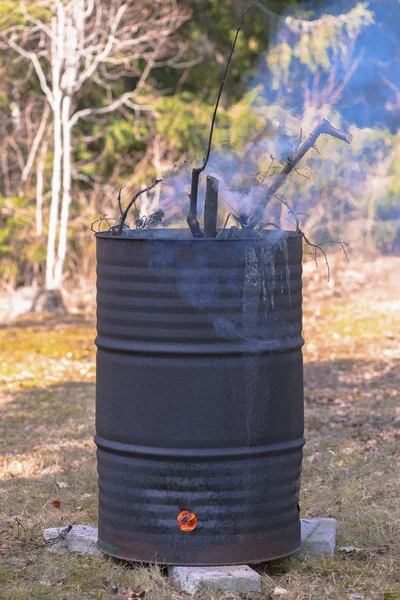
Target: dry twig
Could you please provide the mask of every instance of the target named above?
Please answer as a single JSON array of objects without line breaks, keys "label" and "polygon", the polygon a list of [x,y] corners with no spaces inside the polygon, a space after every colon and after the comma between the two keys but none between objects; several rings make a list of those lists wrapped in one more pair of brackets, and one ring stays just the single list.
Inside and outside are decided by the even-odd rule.
[{"label": "dry twig", "polygon": [[118,204],[121,216],[123,215],[123,212],[121,202],[121,197],[122,191],[126,184],[125,182],[120,188],[119,190],[118,197]]},{"label": "dry twig", "polygon": [[264,199],[256,207],[254,212],[250,220],[251,229],[257,226],[261,219],[266,206],[285,182],[292,170],[296,170],[296,166],[299,162],[311,148],[315,148],[316,141],[321,134],[328,134],[350,144],[352,139],[351,134],[343,132],[333,127],[327,119],[323,119],[317,126],[304,143],[300,145],[292,156],[289,156],[286,163],[279,174],[270,186]]},{"label": "dry twig", "polygon": [[152,184],[136,193],[131,200],[123,212],[118,224],[115,230],[115,235],[121,235],[126,219],[130,209],[136,202],[139,197],[144,193],[151,190],[163,181],[163,177],[155,180]]},{"label": "dry twig", "polygon": [[181,163],[175,163],[170,171],[163,177],[156,179],[152,184],[136,193],[132,198],[129,203],[127,207],[122,211],[121,201],[121,196],[122,186],[119,191],[118,198],[119,205],[122,216],[118,220],[117,225],[109,229],[116,235],[121,235],[122,232],[125,226],[125,222],[128,214],[130,210],[137,200],[142,194],[151,190],[164,181],[169,177],[181,166],[186,165],[188,161],[185,160]]},{"label": "dry twig", "polygon": [[229,69],[236,44],[239,34],[243,25],[244,19],[246,15],[258,2],[254,2],[248,9],[246,1],[231,49],[220,85],[218,94],[212,117],[208,142],[207,152],[201,167],[193,168],[192,173],[190,199],[190,206],[187,218],[187,222],[194,238],[202,238],[203,236],[197,217],[197,206],[199,179],[200,175],[205,169],[208,163],[212,145],[212,139],[220,100],[227,75]]},{"label": "dry twig", "polygon": [[[107,224],[108,230],[113,229],[111,228],[116,226],[111,225],[111,221],[116,221],[116,219],[111,217],[107,217],[109,216],[103,212],[100,217],[91,224],[91,231],[95,233],[100,233],[101,231],[101,227],[104,222]],[[95,226],[96,224],[98,224],[96,229]]]},{"label": "dry twig", "polygon": [[327,279],[329,283],[330,277],[330,268],[327,256],[325,252],[322,247],[324,245],[332,243],[332,244],[336,244],[340,246],[348,263],[349,261],[348,255],[346,249],[348,246],[348,244],[344,242],[330,239],[323,242],[319,244],[315,244],[309,241],[305,235],[301,230],[297,230],[302,236],[305,242],[312,248],[313,248],[315,264],[318,267],[317,255],[318,251],[323,255],[327,269]]}]

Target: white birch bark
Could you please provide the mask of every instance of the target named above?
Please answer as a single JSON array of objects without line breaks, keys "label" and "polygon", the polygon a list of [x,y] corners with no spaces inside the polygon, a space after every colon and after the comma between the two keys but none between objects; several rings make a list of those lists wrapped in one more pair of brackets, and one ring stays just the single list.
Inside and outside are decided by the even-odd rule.
[{"label": "white birch bark", "polygon": [[65,260],[67,247],[69,212],[71,201],[71,182],[72,178],[71,159],[71,130],[69,121],[71,106],[71,96],[64,96],[63,100],[62,109],[63,151],[63,190],[59,234],[57,259],[55,263],[53,284],[58,290],[61,286],[62,282],[63,268]]},{"label": "white birch bark", "polygon": [[59,214],[59,207],[61,183],[62,139],[61,112],[61,94],[56,94],[53,113],[53,136],[54,144],[52,184],[52,189],[50,209],[47,246],[46,269],[46,289],[52,289],[54,285],[54,272],[56,252],[56,242]]},{"label": "white birch bark", "polygon": [[61,81],[61,87],[63,91],[62,110],[61,120],[62,124],[63,153],[62,200],[57,257],[54,272],[54,284],[59,290],[61,286],[65,260],[67,251],[68,228],[71,199],[72,169],[72,150],[70,117],[72,105],[72,99],[78,78],[80,61],[79,52],[79,46],[84,35],[84,0],[73,0],[67,5],[65,17],[65,27],[63,43],[65,56],[63,73]]},{"label": "white birch bark", "polygon": [[57,1],[57,16],[52,19],[52,50],[51,55],[52,73],[53,125],[54,154],[53,161],[52,189],[49,222],[46,263],[46,271],[45,284],[47,289],[55,289],[54,273],[56,254],[56,244],[57,230],[59,215],[59,206],[61,186],[62,166],[62,117],[61,113],[62,97],[62,93],[60,85],[61,81],[61,70],[64,57],[64,8],[61,2]]}]

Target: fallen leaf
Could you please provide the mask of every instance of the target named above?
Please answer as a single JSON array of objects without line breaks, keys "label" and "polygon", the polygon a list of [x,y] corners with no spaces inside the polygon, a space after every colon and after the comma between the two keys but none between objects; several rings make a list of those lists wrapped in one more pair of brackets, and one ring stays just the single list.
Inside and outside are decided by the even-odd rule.
[{"label": "fallen leaf", "polygon": [[348,600],[364,600],[364,596],[363,594],[355,593],[354,594],[350,594],[348,598],[350,599]]},{"label": "fallen leaf", "polygon": [[52,502],[52,506],[57,509],[60,509],[61,507],[61,501],[57,500],[53,500]]},{"label": "fallen leaf", "polygon": [[284,588],[279,587],[275,587],[273,594],[276,596],[284,596],[288,595],[289,591]]},{"label": "fallen leaf", "polygon": [[0,553],[5,554],[10,547],[10,545],[6,542],[5,542],[1,544],[0,549]]}]

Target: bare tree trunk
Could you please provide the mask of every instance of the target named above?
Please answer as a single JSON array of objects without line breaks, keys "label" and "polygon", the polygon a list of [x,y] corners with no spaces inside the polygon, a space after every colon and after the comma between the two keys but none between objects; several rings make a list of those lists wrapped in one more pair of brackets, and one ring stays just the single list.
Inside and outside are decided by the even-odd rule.
[{"label": "bare tree trunk", "polygon": [[48,145],[46,140],[42,146],[41,152],[38,161],[36,177],[36,236],[39,237],[43,234],[43,216],[42,212],[43,206],[44,173],[47,151]]},{"label": "bare tree trunk", "polygon": [[52,192],[50,210],[47,248],[46,269],[46,288],[51,290],[54,286],[54,273],[56,250],[56,241],[59,211],[59,204],[61,185],[62,140],[61,113],[61,93],[58,93],[54,103],[54,121],[53,125],[54,149],[53,164],[52,187]]},{"label": "bare tree trunk", "polygon": [[54,286],[59,289],[62,282],[63,269],[66,255],[68,232],[69,211],[71,200],[71,129],[69,120],[71,105],[71,96],[64,96],[62,107],[62,114],[61,118],[62,122],[63,140],[63,191],[60,224],[57,260],[55,265],[54,274]]},{"label": "bare tree trunk", "polygon": [[61,2],[57,2],[57,17],[53,17],[51,25],[52,29],[51,59],[52,71],[52,96],[54,149],[51,204],[50,209],[46,264],[46,275],[45,284],[47,289],[51,289],[55,287],[54,274],[56,251],[56,241],[59,212],[59,205],[61,186],[62,140],[62,133],[61,110],[62,101],[61,80],[61,70],[64,57],[64,37],[65,19],[64,8]]}]

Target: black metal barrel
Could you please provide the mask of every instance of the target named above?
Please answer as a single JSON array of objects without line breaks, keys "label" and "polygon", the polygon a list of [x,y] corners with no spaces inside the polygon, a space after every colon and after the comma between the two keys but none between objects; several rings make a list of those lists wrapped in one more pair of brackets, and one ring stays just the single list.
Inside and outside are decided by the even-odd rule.
[{"label": "black metal barrel", "polygon": [[99,487],[99,546],[109,555],[146,562],[156,561],[179,565],[213,565],[257,563],[291,554],[300,547],[300,523],[298,505],[304,426],[303,405],[301,257],[303,240],[298,233],[266,231],[263,238],[245,240],[193,239],[184,230],[156,230],[145,232],[127,231],[120,237],[97,233],[97,432]]}]

